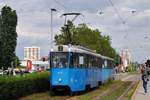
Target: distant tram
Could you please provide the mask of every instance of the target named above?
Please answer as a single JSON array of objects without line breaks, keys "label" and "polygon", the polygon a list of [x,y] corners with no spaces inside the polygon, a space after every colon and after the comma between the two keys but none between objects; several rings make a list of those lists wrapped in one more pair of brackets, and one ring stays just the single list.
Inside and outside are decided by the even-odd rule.
[{"label": "distant tram", "polygon": [[51,75],[50,76],[50,83],[51,91],[62,90],[66,89],[70,91],[70,93],[73,93],[79,91],[83,91],[87,89],[87,88],[91,88],[98,87],[98,86],[100,83],[104,83],[106,81],[112,76],[113,72],[113,59],[108,57],[103,56],[99,54],[98,54],[91,50],[80,46],[74,46],[62,45],[58,45],[60,46],[55,46],[52,51],[51,49],[50,56],[50,67],[51,65],[50,71]]}]

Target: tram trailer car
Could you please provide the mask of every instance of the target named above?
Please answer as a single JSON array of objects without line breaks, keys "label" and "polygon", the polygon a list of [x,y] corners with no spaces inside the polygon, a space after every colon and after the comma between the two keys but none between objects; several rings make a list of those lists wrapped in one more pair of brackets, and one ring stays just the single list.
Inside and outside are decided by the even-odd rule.
[{"label": "tram trailer car", "polygon": [[85,89],[90,88],[98,87],[99,83],[103,83],[109,79],[113,73],[113,59],[100,55],[89,49],[79,46],[72,46],[64,45],[54,46],[53,50],[51,50],[50,55],[50,67],[51,65],[50,71],[51,75],[50,76],[50,86],[52,91],[59,90],[69,89],[69,91],[73,93],[74,92],[87,90]]},{"label": "tram trailer car", "polygon": [[106,82],[107,81],[109,80],[107,79],[113,79],[114,71],[114,67],[113,69],[114,66],[113,59],[112,59],[108,57],[103,56],[103,62],[104,64],[102,68],[101,67],[101,72],[99,73],[101,73],[100,77],[102,78],[100,79],[102,84]]}]

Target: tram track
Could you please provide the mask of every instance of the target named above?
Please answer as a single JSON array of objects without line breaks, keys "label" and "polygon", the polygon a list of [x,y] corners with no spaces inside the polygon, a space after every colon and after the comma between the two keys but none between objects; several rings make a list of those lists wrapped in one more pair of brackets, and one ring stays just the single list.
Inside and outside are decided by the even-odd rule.
[{"label": "tram track", "polygon": [[[124,94],[125,96],[127,92],[130,91],[130,90],[134,84],[139,78],[138,74],[137,76],[135,75],[131,75],[133,76],[128,76],[123,80],[125,81],[114,81],[106,83],[103,85],[99,86],[99,88],[93,89],[91,89],[91,90],[87,92],[88,91],[82,92],[78,92],[78,94],[73,95],[75,96],[70,96],[70,94],[68,93],[63,92],[61,93],[59,92],[54,95],[55,96],[50,96],[48,91],[44,93],[39,93],[35,94],[19,99],[20,100],[81,100],[85,99],[90,100],[101,100],[101,98],[104,98],[111,95],[116,91],[121,90],[119,89],[124,88],[123,92],[122,92],[117,96],[118,98],[120,100],[119,98],[123,98]],[[126,88],[123,87],[126,86]]]},{"label": "tram track", "polygon": [[109,89],[105,91],[101,94],[92,100],[101,100],[101,98],[106,96],[114,92],[115,91],[119,90],[122,86],[123,85],[127,83],[122,83],[120,84],[114,84],[113,87],[112,85],[110,89],[109,87]]},{"label": "tram track", "polygon": [[103,85],[98,88],[94,89],[92,89],[88,92],[84,91],[86,92],[78,93],[78,95],[70,96],[68,92],[68,94],[62,93],[56,93],[56,95],[52,96],[47,95],[50,93],[48,92],[45,93],[41,94],[43,93],[35,94],[22,98],[18,99],[21,100],[83,100],[83,98],[87,98],[87,100],[88,98],[92,98],[90,100],[101,100],[99,98],[106,96],[108,94],[109,94],[114,91],[120,88],[120,86],[124,83],[120,82],[113,82],[112,84],[108,83],[107,85],[107,83],[104,85]]}]

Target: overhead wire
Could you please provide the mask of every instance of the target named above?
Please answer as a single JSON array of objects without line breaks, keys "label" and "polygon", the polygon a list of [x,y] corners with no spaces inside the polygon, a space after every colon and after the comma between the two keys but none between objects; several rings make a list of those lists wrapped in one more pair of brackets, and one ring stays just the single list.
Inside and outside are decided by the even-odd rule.
[{"label": "overhead wire", "polygon": [[68,8],[61,3],[56,0],[53,1],[67,10],[70,10]]},{"label": "overhead wire", "polygon": [[[127,21],[129,21],[129,18],[123,19],[118,10],[115,6],[113,2],[111,1],[113,0],[108,0],[111,5],[113,8],[119,19],[122,23],[122,27],[124,28],[123,31],[125,32],[124,39],[126,39],[128,42],[129,40],[130,39],[127,40],[128,34],[128,32],[126,28],[125,29],[125,25],[127,25]],[[135,14],[137,12],[134,10],[129,11],[132,13],[130,14]],[[128,17],[129,17],[129,16],[128,15]],[[131,16],[130,15],[130,17],[131,17]]]},{"label": "overhead wire", "polygon": [[[55,3],[62,7],[66,10],[70,12],[71,12],[71,9],[70,9],[60,2],[56,0],[54,0]],[[81,17],[77,17],[82,21],[84,22],[82,23],[86,23],[85,18],[86,17],[82,14],[81,13],[82,19]]]},{"label": "overhead wire", "polygon": [[113,0],[108,0],[111,5],[116,13],[122,24],[125,24],[125,21],[120,14],[118,10],[115,6],[113,2],[111,1]]},{"label": "overhead wire", "polygon": [[[117,8],[114,4],[112,0],[108,0],[108,1],[114,10],[116,14],[121,22],[121,25],[125,34],[123,37],[126,41],[127,40],[128,43],[129,39],[128,41],[127,38],[128,34],[125,24],[126,26],[126,21],[120,14]],[[129,48],[127,47],[125,46],[125,48]]]}]

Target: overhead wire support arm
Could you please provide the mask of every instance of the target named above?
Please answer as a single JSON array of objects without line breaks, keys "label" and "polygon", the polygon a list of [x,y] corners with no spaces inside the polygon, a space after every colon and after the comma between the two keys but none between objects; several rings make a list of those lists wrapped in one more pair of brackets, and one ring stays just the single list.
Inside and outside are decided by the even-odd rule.
[{"label": "overhead wire support arm", "polygon": [[78,16],[79,15],[74,15],[76,16],[70,21],[73,22]]},{"label": "overhead wire support arm", "polygon": [[63,16],[65,17],[65,22],[64,23],[66,24],[64,24],[66,27],[66,31],[67,37],[68,39],[67,44],[73,44],[73,38],[72,40],[73,37],[72,36],[73,32],[71,35],[69,24],[68,26],[67,20],[67,16],[75,16],[71,19],[73,20],[69,20],[72,24],[74,20],[80,15],[82,14],[80,13],[65,13],[60,16]]},{"label": "overhead wire support arm", "polygon": [[82,14],[80,13],[65,13],[61,15],[64,16],[65,16],[65,23],[66,25],[67,17],[68,16],[74,16],[72,20],[70,21],[72,22],[80,15]]}]

